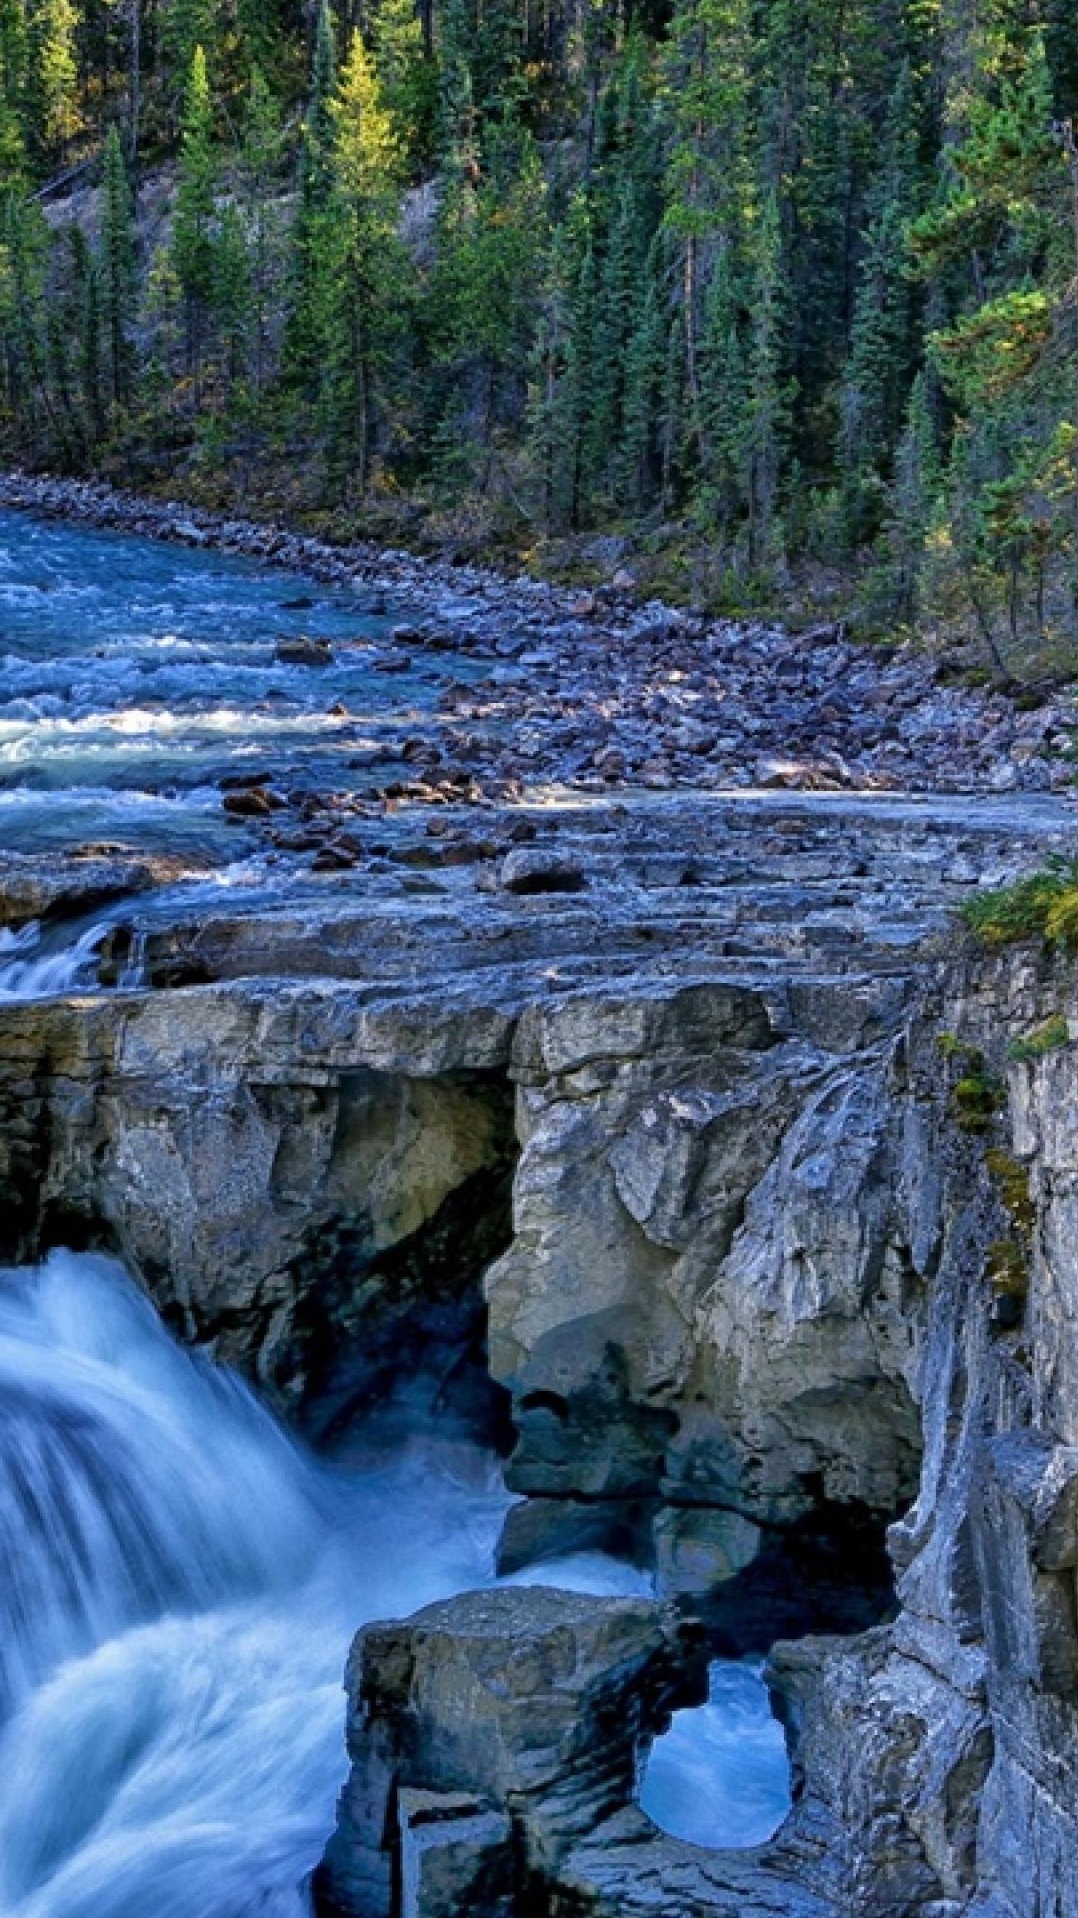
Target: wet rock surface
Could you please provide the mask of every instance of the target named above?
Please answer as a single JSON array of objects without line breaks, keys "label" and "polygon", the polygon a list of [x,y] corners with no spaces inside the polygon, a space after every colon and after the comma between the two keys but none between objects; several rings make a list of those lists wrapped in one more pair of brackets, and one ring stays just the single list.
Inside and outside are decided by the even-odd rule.
[{"label": "wet rock surface", "polygon": [[669,1610],[639,1599],[598,1599],[537,1587],[474,1593],[426,1608],[405,1622],[365,1627],[355,1642],[348,1669],[350,1779],[340,1801],[337,1830],[315,1879],[316,1909],[321,1918],[485,1918],[509,1918],[521,1908],[546,1909],[562,1864],[576,1842],[631,1802],[642,1754],[675,1708],[703,1703],[707,1688],[704,1634]]},{"label": "wet rock surface", "polygon": [[190,862],[174,859],[141,856],[119,849],[85,847],[77,856],[51,857],[24,855],[6,850],[0,859],[0,927],[18,928],[34,920],[74,918],[125,897],[151,892],[154,888],[178,881],[190,870]]}]

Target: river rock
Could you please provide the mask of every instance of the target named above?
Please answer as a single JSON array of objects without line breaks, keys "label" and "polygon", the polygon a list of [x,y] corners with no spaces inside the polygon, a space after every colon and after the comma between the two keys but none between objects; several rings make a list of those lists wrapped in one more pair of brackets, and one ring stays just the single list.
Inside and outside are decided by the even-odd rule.
[{"label": "river rock", "polygon": [[328,641],[306,636],[283,638],[277,641],[275,652],[277,660],[283,664],[316,667],[330,666],[333,662],[333,651]]},{"label": "river rock", "polygon": [[94,910],[124,896],[141,893],[179,877],[187,863],[174,858],[119,851],[61,855],[23,855],[7,851],[0,866],[0,926],[16,927],[38,919],[69,917]]},{"label": "river rock", "polygon": [[504,858],[500,871],[500,883],[505,891],[520,895],[581,892],[586,882],[581,866],[569,855],[536,847],[517,847]]},{"label": "river rock", "polygon": [[222,809],[231,816],[241,818],[262,818],[284,808],[286,802],[271,789],[258,785],[223,792]]}]

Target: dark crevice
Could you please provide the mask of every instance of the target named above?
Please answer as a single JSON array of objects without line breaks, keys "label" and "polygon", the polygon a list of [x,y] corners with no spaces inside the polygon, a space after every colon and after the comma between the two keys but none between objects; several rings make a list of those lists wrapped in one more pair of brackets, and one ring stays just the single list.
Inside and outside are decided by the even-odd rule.
[{"label": "dark crevice", "polygon": [[322,1227],[307,1241],[302,1260],[303,1288],[296,1314],[294,1338],[277,1382],[286,1391],[302,1380],[299,1423],[313,1443],[332,1448],[358,1418],[394,1399],[421,1417],[445,1415],[455,1418],[479,1441],[507,1454],[513,1443],[508,1394],[491,1379],[487,1362],[487,1313],[482,1291],[483,1273],[512,1241],[511,1194],[516,1150],[507,1138],[496,1158],[448,1194],[432,1218],[405,1239],[391,1247],[373,1250],[368,1224],[362,1218]]}]

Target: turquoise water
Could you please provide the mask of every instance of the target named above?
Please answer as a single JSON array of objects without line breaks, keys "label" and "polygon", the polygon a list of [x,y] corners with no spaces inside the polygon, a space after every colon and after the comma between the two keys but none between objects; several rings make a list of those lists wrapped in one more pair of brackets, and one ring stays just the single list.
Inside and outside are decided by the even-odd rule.
[{"label": "turquoise water", "polygon": [[[308,1908],[303,1886],[333,1826],[335,1800],[345,1776],[343,1669],[352,1631],[366,1619],[400,1615],[443,1595],[492,1582],[495,1542],[509,1503],[496,1461],[444,1428],[358,1432],[335,1464],[318,1461],[296,1445],[238,1379],[180,1348],[114,1261],[57,1251],[43,1266],[0,1271],[0,1741],[0,1918],[301,1918]],[[753,1844],[781,1819],[789,1799],[785,1762],[760,1677],[750,1666],[716,1665],[710,1706],[678,1715],[647,1770],[643,1802],[661,1824],[712,1846]],[[596,1555],[543,1565],[516,1578],[598,1593],[646,1592],[645,1575]]]},{"label": "turquoise water", "polygon": [[[0,511],[0,847],[24,851],[101,841],[227,856],[241,837],[220,812],[221,775],[264,772],[285,787],[361,787],[392,777],[402,743],[420,722],[429,724],[446,681],[480,677],[487,668],[450,656],[417,654],[408,674],[378,671],[402,607],[378,610],[375,591],[333,588],[247,560]],[[285,665],[276,658],[277,642],[304,636],[330,641],[334,661],[328,666]]]}]

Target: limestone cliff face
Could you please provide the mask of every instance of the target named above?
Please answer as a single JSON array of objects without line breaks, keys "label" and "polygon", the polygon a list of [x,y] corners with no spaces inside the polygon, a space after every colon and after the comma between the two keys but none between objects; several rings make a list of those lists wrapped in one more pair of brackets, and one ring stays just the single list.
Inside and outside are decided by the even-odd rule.
[{"label": "limestone cliff face", "polygon": [[[894,1216],[904,1227],[910,1270],[925,1298],[914,1387],[924,1448],[918,1497],[889,1535],[900,1606],[894,1623],[844,1641],[810,1640],[777,1648],[772,1674],[790,1731],[801,1797],[770,1858],[813,1852],[807,1884],[830,1897],[832,1910],[874,1917],[1067,1918],[1078,1910],[1076,1758],[1078,1754],[1078,1458],[1073,1377],[1078,1284],[1073,1216],[1078,1168],[1078,1049],[1063,1037],[1074,998],[1074,965],[1008,957],[949,968],[913,1009],[903,1059],[902,1133]],[[591,1879],[588,1910],[637,1910],[628,1858],[613,1847]],[[1007,1057],[1047,1032],[1054,1048],[1028,1060]]]},{"label": "limestone cliff face", "polygon": [[[183,1331],[247,1366],[283,1403],[335,1410],[383,1384],[394,1355],[462,1354],[482,1338],[485,1284],[491,1372],[511,1396],[516,1439],[505,1563],[587,1542],[622,1544],[654,1563],[663,1589],[707,1610],[731,1636],[871,1621],[842,1603],[865,1584],[888,1523],[898,1612],[869,1631],[778,1648],[773,1667],[800,1783],[796,1811],[772,1848],[732,1862],[659,1840],[640,1814],[622,1809],[559,1862],[558,1913],[754,1911],[887,1918],[1078,1918],[1078,1045],[1070,1040],[1076,969],[1022,955],[974,959],[908,930],[929,894],[937,919],[947,873],[983,870],[988,836],[960,854],[954,836],[885,837],[859,826],[864,889],[816,912],[805,870],[823,857],[796,840],[759,941],[719,924],[733,882],[719,874],[690,939],[681,906],[629,960],[625,890],[617,895],[621,941],[604,967],[600,903],[522,900],[470,925],[466,957],[450,979],[420,978],[408,925],[380,927],[376,966],[355,953],[344,978],[225,978],[193,988],[4,1007],[0,1056],[0,1228],[5,1256],[64,1239],[115,1245]],[[903,923],[872,913],[886,870],[901,873]]]},{"label": "limestone cliff face", "polygon": [[[1078,1161],[1078,1049],[1063,1037],[1074,1000],[1074,968],[1019,957],[982,962],[951,974],[914,1027],[906,1124],[909,1138],[904,1196],[929,1301],[919,1393],[925,1457],[917,1502],[891,1535],[901,1609],[896,1624],[866,1651],[853,1642],[837,1665],[868,1709],[887,1782],[857,1835],[865,1912],[890,1912],[884,1887],[893,1881],[901,1909],[956,1909],[1007,1918],[1078,1911],[1075,1760],[1078,1755],[1078,1466],[1075,1383],[1078,1258],[1073,1224]],[[1007,1056],[1031,1035],[1052,1034],[1054,1048],[1025,1062]],[[825,1740],[837,1730],[830,1702],[821,1713]],[[833,1700],[842,1690],[825,1664],[825,1687]],[[857,1799],[847,1783],[838,1801],[847,1809]]]},{"label": "limestone cliff face", "polygon": [[[887,975],[871,984],[823,975],[747,986],[732,980],[624,1001],[565,1001],[523,1014],[513,1049],[522,1153],[515,1186],[515,1235],[509,1250],[487,1275],[492,1371],[512,1391],[519,1441],[509,1475],[514,1489],[544,1498],[653,1501],[652,1544],[667,1587],[704,1595],[759,1557],[767,1528],[792,1526],[823,1504],[889,1515],[914,1496],[921,1445],[915,1396],[924,1312],[896,1215],[903,1122],[894,1096],[895,1050],[912,989],[908,978]],[[534,1514],[517,1513],[516,1529],[536,1531]]]},{"label": "limestone cliff face", "polygon": [[252,986],[7,1007],[0,1078],[0,1164],[6,1256],[32,1251],[44,1241],[104,1243],[120,1251],[178,1329],[251,1372],[278,1402],[296,1407],[315,1386],[328,1413],[335,1397],[381,1385],[380,1371],[423,1361],[425,1345],[465,1351],[483,1335],[478,1275],[507,1239],[513,1144],[511,1097],[501,1072],[508,1022],[492,1010],[419,1022],[401,1008],[389,1024],[354,991],[325,982],[317,987]]}]

